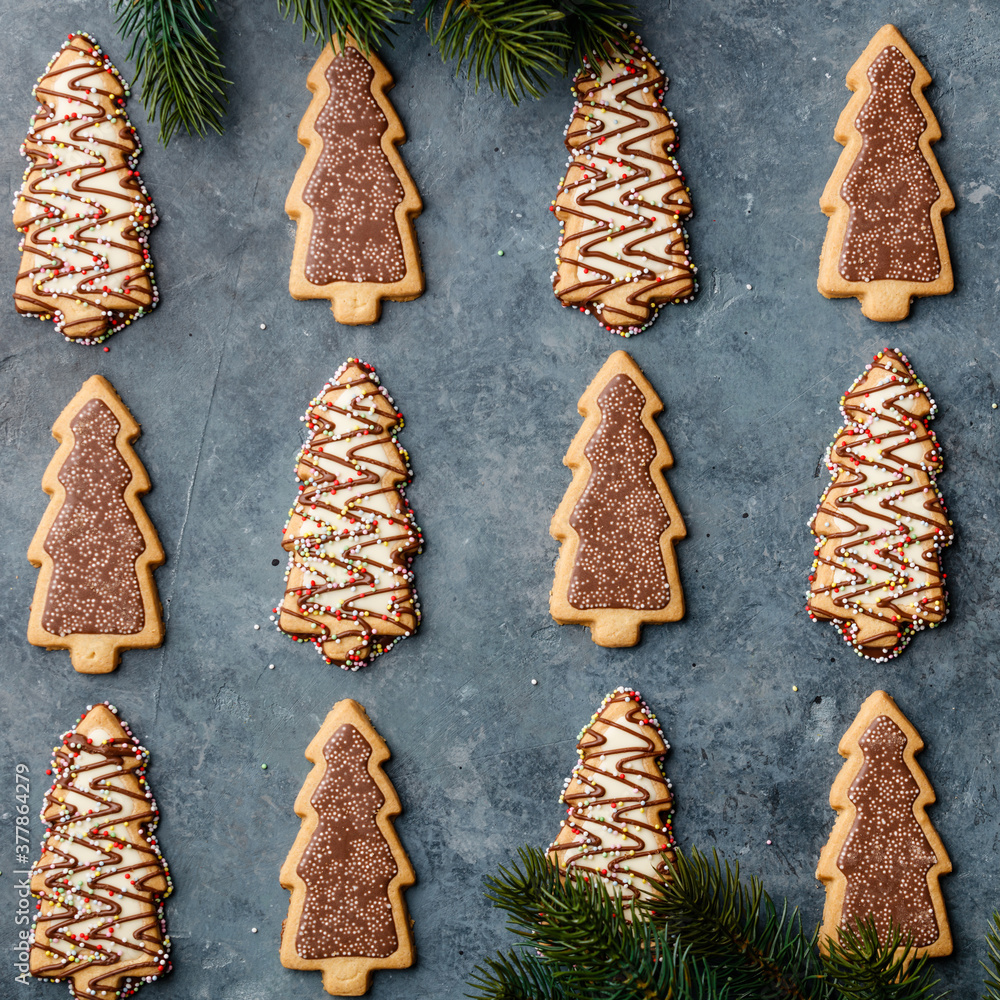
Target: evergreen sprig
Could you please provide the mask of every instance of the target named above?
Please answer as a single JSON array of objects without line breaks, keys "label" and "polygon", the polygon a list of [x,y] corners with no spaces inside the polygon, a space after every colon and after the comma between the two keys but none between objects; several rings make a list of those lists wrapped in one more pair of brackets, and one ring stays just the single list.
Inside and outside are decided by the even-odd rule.
[{"label": "evergreen sprig", "polygon": [[567,66],[567,72],[583,63],[584,58],[592,53],[601,51],[607,46],[618,50],[623,28],[637,28],[638,22],[635,11],[631,4],[620,0],[565,0],[557,5],[565,14],[567,31],[572,41],[572,48]]},{"label": "evergreen sprig", "polygon": [[670,996],[672,1000],[720,1000],[731,995],[707,964],[689,957],[655,924],[626,913],[619,897],[610,897],[601,884],[592,884],[584,878],[564,880],[543,852],[526,847],[519,852],[521,862],[500,868],[498,875],[487,878],[486,896],[507,912],[509,928],[531,948],[500,955],[477,969],[469,983],[478,992],[469,995],[482,1000],[653,1000]]},{"label": "evergreen sprig", "polygon": [[983,1000],[1000,1000],[1000,913],[994,911],[986,937],[987,947],[987,963],[981,963],[987,974],[985,982],[986,991],[983,995]]},{"label": "evergreen sprig", "polygon": [[[456,75],[465,75],[477,89],[483,84],[517,104],[526,96],[539,98],[552,80],[573,70],[588,53],[619,50],[625,28],[636,26],[638,19],[630,0],[426,0],[419,15],[444,61],[454,61]],[[129,58],[135,60],[150,121],[160,120],[160,139],[165,145],[178,130],[203,136],[209,131],[222,132],[227,81],[214,26],[215,0],[112,0],[120,32],[131,42]],[[398,26],[416,14],[410,0],[276,0],[280,14],[302,25],[303,36],[322,44],[351,35],[366,55],[389,44]]]},{"label": "evergreen sprig", "polygon": [[482,82],[517,105],[524,96],[539,97],[547,88],[550,76],[564,76],[582,62],[585,54],[620,49],[624,30],[638,23],[635,10],[627,0],[428,0],[422,14],[432,41],[439,47],[444,61],[455,60],[457,76],[465,73],[477,90]]},{"label": "evergreen sprig", "polygon": [[[797,909],[776,905],[757,878],[742,881],[737,866],[722,862],[717,854],[679,853],[672,865],[672,879],[656,899],[635,905],[627,914],[619,896],[609,895],[600,879],[581,874],[566,879],[543,851],[523,847],[517,860],[486,879],[485,896],[508,915],[508,927],[523,940],[521,945],[478,966],[469,981],[473,1000],[751,1000],[932,1000],[937,983],[926,957],[912,958],[909,939],[892,929],[883,943],[873,922],[841,931],[839,941],[828,943],[828,955],[818,949],[818,932],[806,933]],[[996,915],[990,940],[992,971],[985,1000],[1000,1000],[1000,915]]]},{"label": "evergreen sprig", "polygon": [[150,122],[159,121],[161,143],[166,144],[179,129],[203,137],[210,130],[221,133],[226,87],[229,83],[216,41],[214,0],[115,0],[115,15],[120,32],[132,41],[128,59],[135,61],[137,74],[141,81],[142,95]]},{"label": "evergreen sprig", "polygon": [[836,983],[838,994],[844,1000],[930,1000],[929,993],[937,984],[927,957],[923,955],[915,959],[911,956],[912,936],[904,935],[898,928],[892,928],[882,943],[873,917],[856,927],[841,929],[838,940],[830,940],[824,962],[827,975]]},{"label": "evergreen sprig", "polygon": [[759,990],[759,996],[805,1000],[825,1000],[833,994],[825,978],[816,947],[817,934],[805,934],[797,909],[789,913],[786,903],[779,909],[764,890],[760,880],[753,877],[745,885],[740,879],[738,864],[722,863],[715,851],[710,858],[695,849],[688,855],[679,852],[671,868],[671,877],[660,898],[646,905],[653,921],[666,927],[672,941],[681,942],[692,952],[724,968],[743,988]]},{"label": "evergreen sprig", "polygon": [[563,72],[573,43],[566,30],[564,15],[546,0],[446,0],[435,21],[435,11],[442,6],[437,0],[430,0],[424,10],[425,23],[432,40],[439,47],[443,60],[455,60],[457,76],[464,71],[477,90],[484,80],[492,90],[501,93],[516,105],[524,95],[539,97],[545,88],[545,77]]},{"label": "evergreen sprig", "polygon": [[303,41],[312,36],[315,41],[325,44],[336,36],[343,38],[350,34],[365,54],[391,43],[391,37],[401,19],[414,12],[409,0],[278,0],[278,8],[283,17],[292,17],[293,23],[301,21]]}]

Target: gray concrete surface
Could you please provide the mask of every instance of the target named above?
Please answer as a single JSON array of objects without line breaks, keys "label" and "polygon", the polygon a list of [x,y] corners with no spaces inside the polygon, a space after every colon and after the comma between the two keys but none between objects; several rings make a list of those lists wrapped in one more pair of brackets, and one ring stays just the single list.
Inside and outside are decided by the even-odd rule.
[{"label": "gray concrete surface", "polygon": [[[939,972],[964,997],[978,987],[986,918],[1000,903],[996,742],[998,693],[997,374],[997,85],[1000,21],[991,3],[647,0],[645,39],[664,62],[697,212],[689,230],[703,288],[695,304],[666,309],[654,327],[626,344],[555,302],[548,285],[557,228],[548,208],[565,160],[561,137],[571,104],[567,85],[518,109],[456,80],[416,28],[403,30],[386,60],[398,80],[392,97],[410,136],[403,154],[426,203],[417,224],[428,287],[417,302],[387,305],[376,327],[338,327],[324,302],[293,302],[285,286],[294,230],[282,206],[301,153],[294,132],[309,99],[304,79],[318,51],[268,3],[220,3],[220,24],[232,85],[226,135],[159,146],[137,99],[129,107],[147,147],[140,167],[162,219],[151,240],[163,301],[155,313],[109,341],[110,352],[66,344],[47,325],[17,317],[8,298],[0,320],[0,663],[0,996],[61,996],[62,986],[14,985],[14,764],[30,764],[35,813],[52,742],[87,703],[110,698],[152,750],[151,779],[163,812],[161,839],[177,885],[168,909],[176,970],[147,996],[221,1000],[322,997],[320,975],[283,970],[276,949],[288,898],[276,875],[299,826],[291,805],[309,767],[302,753],[334,700],[358,698],[394,751],[388,770],[405,803],[398,827],[420,879],[406,897],[416,923],[417,967],[376,976],[372,998],[459,998],[473,963],[509,939],[480,892],[480,879],[524,843],[547,844],[563,814],[556,798],[574,759],[574,736],[609,688],[633,683],[657,710],[671,741],[679,842],[721,851],[818,921],[824,897],[813,870],[833,819],[826,797],[840,763],[835,746],[866,695],[889,689],[929,744],[921,760],[939,794],[931,815],[955,862],[944,888],[957,946]],[[268,614],[282,587],[280,532],[294,489],[292,467],[304,404],[347,355],[372,361],[402,409],[416,477],[410,495],[429,544],[415,567],[426,619],[419,634],[360,674],[343,673],[269,628]],[[827,479],[819,458],[839,423],[838,398],[874,351],[889,343],[907,352],[941,404],[936,425],[948,467],[940,482],[957,526],[947,555],[952,617],[887,666],[865,663],[802,609],[812,541],[805,524]],[[49,426],[87,376],[107,375],[144,428],[138,449],[155,485],[146,502],[169,557],[157,576],[169,630],[161,650],[129,653],[113,676],[78,676],[64,653],[31,648],[24,636],[35,575],[24,554],[46,503],[39,481],[54,448]],[[560,461],[579,424],[575,401],[610,352],[627,345],[667,404],[661,424],[676,457],[669,479],[690,531],[678,549],[689,611],[682,623],[649,629],[636,649],[601,650],[583,628],[555,626],[546,607],[556,549],[547,524],[571,477]],[[825,301],[814,288],[825,223],[816,202],[839,153],[832,127],[848,96],[843,77],[872,34],[888,20],[897,24],[936,79],[928,94],[945,134],[936,151],[959,205],[945,223],[958,282],[955,295],[916,304],[908,321],[886,327],[865,321],[855,300]],[[32,84],[68,30],[93,32],[127,75],[132,72],[105,5],[3,1],[0,167],[8,196],[19,187]],[[0,288],[13,289],[17,235],[8,227],[0,260]]]}]

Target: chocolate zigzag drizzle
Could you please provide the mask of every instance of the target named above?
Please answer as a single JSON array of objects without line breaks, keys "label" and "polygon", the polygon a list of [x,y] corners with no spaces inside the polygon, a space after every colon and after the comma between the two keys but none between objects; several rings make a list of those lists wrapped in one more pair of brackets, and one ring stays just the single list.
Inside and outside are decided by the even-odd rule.
[{"label": "chocolate zigzag drizzle", "polygon": [[692,214],[690,194],[674,154],[677,148],[676,123],[660,102],[667,83],[655,59],[634,35],[630,38],[628,58],[615,57],[592,64],[586,61],[574,82],[576,101],[565,142],[571,157],[552,208],[564,226],[557,253],[557,270],[553,276],[554,291],[563,303],[594,314],[605,328],[627,337],[641,331],[654,319],[660,303],[686,301],[697,288],[683,224]]},{"label": "chocolate zigzag drizzle", "polygon": [[102,1000],[131,996],[144,982],[152,982],[169,969],[170,941],[164,930],[163,903],[173,886],[154,834],[159,814],[144,777],[148,753],[104,705],[98,705],[85,716],[78,730],[65,734],[62,746],[55,749],[51,769],[55,776],[41,815],[47,826],[42,855],[34,867],[31,886],[40,903],[30,956],[31,974],[37,977],[69,982],[74,997]]},{"label": "chocolate zigzag drizzle", "polygon": [[917,631],[940,624],[947,616],[947,596],[941,564],[941,550],[953,540],[953,531],[935,479],[943,466],[938,442],[927,424],[938,408],[903,356],[888,348],[877,355],[841,401],[845,423],[827,452],[827,465],[834,479],[821,499],[809,526],[817,538],[807,609],[813,619],[830,620],[860,655],[880,661],[896,657]]},{"label": "chocolate zigzag drizzle", "polygon": [[142,147],[123,107],[128,91],[119,73],[89,35],[73,34],[55,56],[32,92],[40,102],[21,152],[29,161],[21,188],[14,200],[14,224],[24,236],[21,242],[22,260],[14,297],[18,311],[52,320],[65,337],[86,344],[98,343],[152,308],[158,300],[147,242],[149,230],[159,220],[135,166]]},{"label": "chocolate zigzag drizzle", "polygon": [[630,900],[653,897],[649,884],[663,885],[669,878],[669,861],[673,859],[672,804],[671,785],[662,773],[661,762],[668,747],[658,723],[639,694],[631,689],[619,688],[604,699],[599,710],[580,734],[577,748],[581,759],[569,778],[561,799],[567,805],[567,817],[549,851],[558,865],[569,873],[597,873],[611,892],[620,893],[627,910]]},{"label": "chocolate zigzag drizzle", "polygon": [[907,737],[891,718],[880,714],[858,740],[865,759],[847,794],[855,809],[855,818],[836,862],[847,881],[840,925],[853,928],[873,918],[881,941],[886,941],[890,926],[912,936],[912,947],[928,947],[941,936],[926,876],[938,859],[912,809],[921,789],[904,759]]},{"label": "chocolate zigzag drizzle", "polygon": [[421,615],[410,568],[413,556],[421,551],[422,536],[402,489],[412,479],[407,455],[395,438],[403,419],[371,366],[351,358],[311,403],[304,419],[310,434],[298,457],[299,495],[284,531],[283,547],[290,553],[282,607],[274,609],[278,628],[300,640],[312,641],[327,661],[353,670],[414,632]]}]

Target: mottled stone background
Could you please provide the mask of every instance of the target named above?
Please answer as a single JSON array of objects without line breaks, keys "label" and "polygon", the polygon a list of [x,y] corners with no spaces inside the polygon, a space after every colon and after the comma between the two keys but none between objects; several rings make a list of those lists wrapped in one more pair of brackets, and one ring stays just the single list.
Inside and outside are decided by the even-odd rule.
[{"label": "mottled stone background", "polygon": [[[715,848],[819,921],[824,893],[814,878],[816,858],[834,820],[826,799],[840,762],[835,745],[870,691],[884,686],[913,721],[929,745],[921,760],[939,794],[932,812],[956,871],[943,884],[956,942],[955,956],[938,965],[960,996],[972,996],[989,912],[1000,904],[997,785],[997,77],[1000,23],[992,3],[645,1],[646,39],[672,78],[669,103],[680,123],[680,160],[690,179],[697,212],[689,228],[703,286],[696,303],[666,309],[653,328],[626,344],[666,402],[661,423],[677,462],[668,479],[684,514],[689,537],[678,545],[688,613],[680,624],[648,628],[639,647],[614,651],[595,647],[584,628],[556,626],[547,614],[556,549],[547,528],[570,477],[560,461],[578,425],[577,398],[611,351],[626,345],[592,320],[560,308],[548,288],[557,226],[548,209],[565,159],[561,138],[572,103],[566,85],[520,109],[456,80],[415,26],[386,55],[409,140],[402,152],[426,206],[417,224],[428,289],[415,303],[387,304],[381,322],[369,329],[337,326],[324,302],[294,302],[286,291],[294,228],[282,210],[301,152],[294,136],[309,97],[304,80],[318,51],[278,15],[274,2],[219,3],[221,36],[232,84],[225,136],[176,140],[164,151],[134,98],[129,109],[147,144],[140,168],[162,218],[151,240],[163,301],[155,313],[109,341],[110,353],[64,343],[49,326],[3,310],[0,354],[0,996],[56,996],[65,988],[14,985],[14,768],[16,761],[32,767],[32,812],[41,804],[49,749],[85,704],[111,699],[151,749],[163,847],[176,876],[169,908],[176,970],[148,995],[186,999],[320,998],[319,974],[287,971],[277,961],[287,897],[277,873],[299,826],[291,807],[308,768],[303,752],[330,706],[353,696],[365,705],[395,754],[388,768],[406,814],[397,825],[420,879],[406,897],[416,923],[417,967],[376,976],[372,997],[459,998],[474,962],[509,940],[479,881],[525,842],[543,845],[556,833],[562,780],[574,763],[574,737],[609,688],[636,684],[659,714],[672,747],[681,844]],[[326,666],[311,649],[272,631],[267,615],[282,589],[281,527],[294,492],[292,465],[305,404],[347,355],[375,364],[406,416],[415,480],[410,495],[428,543],[416,567],[425,620],[419,634],[356,675]],[[920,635],[899,661],[876,667],[853,656],[830,627],[811,623],[802,608],[812,538],[805,526],[826,481],[820,455],[839,424],[838,399],[872,354],[889,343],[909,354],[942,408],[936,422],[946,461],[941,484],[955,521],[956,543],[946,554],[953,614],[942,629]],[[169,560],[157,573],[168,639],[161,649],[127,654],[117,673],[103,677],[76,675],[66,653],[31,648],[24,638],[35,575],[24,554],[46,504],[39,480],[55,446],[51,422],[89,375],[108,376],[143,427],[138,449],[155,486],[146,501]],[[882,327],[864,319],[855,300],[828,301],[815,292],[818,253],[826,226],[816,202],[839,153],[833,124],[848,98],[844,74],[875,31],[888,20],[901,29],[936,80],[928,94],[945,139],[935,148],[959,208],[945,223],[957,277],[957,292],[915,304],[910,320]],[[64,34],[79,27],[97,36],[127,76],[131,68],[105,5],[3,1],[0,165],[9,197],[20,184],[18,151],[34,106],[29,90]],[[0,258],[0,287],[13,290],[17,237],[11,226]]]}]

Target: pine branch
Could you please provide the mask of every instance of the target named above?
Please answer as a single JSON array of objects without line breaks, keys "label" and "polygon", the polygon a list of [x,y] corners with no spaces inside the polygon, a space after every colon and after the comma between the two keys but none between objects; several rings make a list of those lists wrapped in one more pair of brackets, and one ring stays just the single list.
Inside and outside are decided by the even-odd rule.
[{"label": "pine branch", "polygon": [[555,980],[549,965],[536,955],[528,952],[510,951],[505,955],[499,953],[495,959],[486,959],[484,965],[476,968],[468,984],[476,993],[466,995],[473,1000],[571,1000]]},{"label": "pine branch", "polygon": [[566,28],[572,43],[569,65],[569,70],[581,65],[585,56],[595,53],[604,54],[607,46],[620,51],[622,37],[627,30],[638,26],[638,17],[632,5],[624,0],[555,0],[556,6],[564,13]]},{"label": "pine branch", "polygon": [[501,93],[516,105],[524,95],[538,98],[546,87],[545,76],[564,74],[572,44],[565,30],[564,15],[545,0],[446,0],[435,29],[434,12],[440,5],[438,0],[429,0],[423,12],[426,27],[433,43],[439,47],[443,60],[456,60],[456,75],[465,74],[474,84],[476,91],[484,80],[493,91]]},{"label": "pine branch", "polygon": [[987,956],[989,964],[980,963],[987,974],[984,983],[986,991],[983,995],[983,1000],[1000,1000],[1000,912],[994,911],[986,937],[988,952]]},{"label": "pine branch", "polygon": [[672,877],[659,899],[644,905],[653,920],[666,929],[670,940],[726,972],[739,987],[759,990],[755,995],[793,1000],[824,1000],[833,996],[830,984],[824,980],[816,949],[817,934],[806,935],[797,910],[789,911],[785,903],[779,911],[756,877],[745,884],[740,881],[738,865],[723,865],[715,851],[710,858],[693,849],[688,857],[679,852],[671,867]]},{"label": "pine branch", "polygon": [[141,78],[143,100],[151,123],[159,117],[161,141],[165,146],[179,129],[204,137],[210,129],[221,134],[224,111],[225,87],[229,84],[216,42],[214,0],[115,0],[115,15],[119,30],[131,43],[129,59],[135,61],[137,75]]},{"label": "pine branch", "polygon": [[291,16],[294,22],[302,22],[303,41],[311,35],[315,41],[325,44],[335,36],[343,38],[350,34],[367,57],[373,50],[392,44],[390,40],[401,17],[412,14],[413,10],[409,0],[278,0],[278,8],[283,17]]},{"label": "pine branch", "polygon": [[913,939],[894,927],[882,944],[873,918],[854,928],[842,928],[839,933],[839,940],[829,940],[829,955],[824,958],[824,966],[830,978],[835,981],[843,1000],[930,1000],[930,991],[938,985],[926,955],[908,959]]},{"label": "pine branch", "polygon": [[[502,956],[477,969],[469,985],[481,991],[474,995],[482,1000],[547,1000],[563,996],[581,1000],[655,1000],[669,996],[673,1000],[718,1000],[730,994],[704,962],[693,961],[655,925],[639,918],[628,922],[620,897],[610,897],[599,880],[593,885],[585,878],[563,880],[550,859],[541,850],[525,848],[519,852],[521,863],[499,868],[499,875],[486,878],[486,896],[508,913],[510,930],[522,937],[538,955],[531,964],[527,955],[517,960]],[[539,965],[546,967],[545,978],[536,977]]]}]

